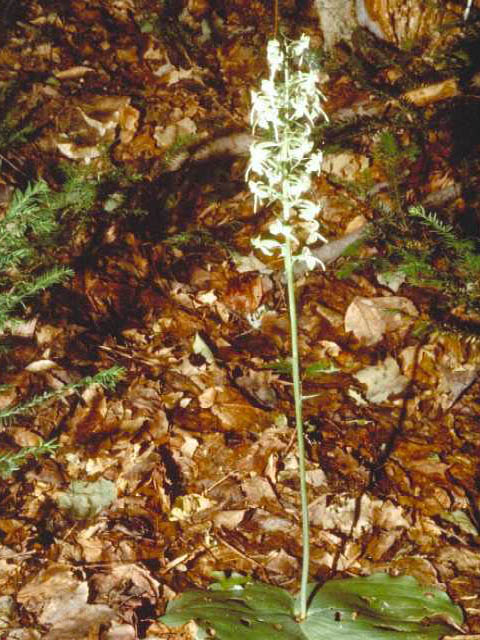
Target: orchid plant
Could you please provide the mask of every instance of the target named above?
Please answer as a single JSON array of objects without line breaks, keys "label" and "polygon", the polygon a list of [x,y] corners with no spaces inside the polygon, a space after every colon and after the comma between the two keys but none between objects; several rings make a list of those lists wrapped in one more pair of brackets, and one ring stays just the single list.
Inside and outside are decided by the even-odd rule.
[{"label": "orchid plant", "polygon": [[319,233],[320,224],[317,218],[321,207],[303,195],[311,189],[311,174],[320,172],[322,161],[322,151],[313,151],[312,129],[319,116],[328,122],[328,117],[321,105],[325,98],[317,86],[317,74],[311,69],[303,70],[304,57],[309,47],[309,37],[303,34],[298,41],[281,43],[276,39],[270,41],[266,50],[271,75],[261,83],[261,91],[252,91],[251,127],[254,134],[260,129],[264,135],[250,146],[250,161],[245,175],[254,198],[254,211],[260,203],[281,204],[279,213],[269,227],[270,237],[255,237],[251,243],[268,256],[278,251],[283,258],[288,294],[291,343],[291,360],[295,407],[302,513],[302,540],[303,552],[299,620],[305,619],[307,604],[307,590],[309,566],[309,529],[302,412],[302,401],[294,275],[294,262],[303,260],[309,270],[324,264],[309,250],[309,245],[326,239]]}]

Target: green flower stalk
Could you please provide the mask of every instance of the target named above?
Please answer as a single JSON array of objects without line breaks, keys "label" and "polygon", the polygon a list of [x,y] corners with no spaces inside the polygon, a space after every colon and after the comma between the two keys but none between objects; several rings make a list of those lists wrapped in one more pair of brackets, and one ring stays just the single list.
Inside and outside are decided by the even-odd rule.
[{"label": "green flower stalk", "polygon": [[[294,395],[302,512],[302,543],[303,549],[299,620],[306,619],[309,564],[309,526],[302,410],[302,397],[294,275],[294,263],[298,260],[305,261],[308,269],[324,264],[311,253],[308,245],[325,239],[319,232],[319,223],[316,218],[320,211],[320,206],[302,196],[311,188],[311,174],[321,171],[322,151],[313,152],[312,132],[315,120],[320,116],[328,122],[328,117],[322,107],[324,97],[317,85],[317,74],[311,70],[304,70],[304,56],[309,46],[309,38],[303,34],[298,41],[280,43],[275,39],[268,42],[267,57],[270,69],[270,77],[262,82],[260,91],[252,93],[251,126],[254,134],[261,128],[262,138],[250,146],[250,161],[245,175],[254,198],[254,210],[263,202],[269,204],[280,203],[279,212],[274,222],[269,227],[270,237],[253,239],[252,244],[266,254],[271,256],[275,250],[282,255],[287,285],[291,340],[292,372]],[[248,179],[253,172],[256,179]]]}]

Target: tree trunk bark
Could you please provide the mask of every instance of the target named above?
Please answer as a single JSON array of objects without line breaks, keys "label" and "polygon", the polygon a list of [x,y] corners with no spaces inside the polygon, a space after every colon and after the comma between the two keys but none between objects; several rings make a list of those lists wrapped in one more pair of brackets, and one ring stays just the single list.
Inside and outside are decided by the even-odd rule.
[{"label": "tree trunk bark", "polygon": [[315,5],[319,18],[320,26],[324,39],[324,49],[328,51],[342,40],[350,40],[351,35],[357,24],[355,8],[355,0],[315,0]]}]

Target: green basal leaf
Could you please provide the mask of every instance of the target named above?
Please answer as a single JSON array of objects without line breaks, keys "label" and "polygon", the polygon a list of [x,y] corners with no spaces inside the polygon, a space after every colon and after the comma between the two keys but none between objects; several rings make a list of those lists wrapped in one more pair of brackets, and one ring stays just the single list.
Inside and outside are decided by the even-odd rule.
[{"label": "green basal leaf", "polygon": [[169,603],[166,614],[160,619],[163,623],[173,627],[181,626],[193,619],[200,628],[206,631],[214,629],[217,640],[266,640],[271,638],[277,640],[304,640],[305,636],[294,619],[293,609],[294,603],[293,597],[281,588],[259,583],[246,584],[242,592],[232,591],[195,591],[185,592],[180,598]]},{"label": "green basal leaf", "polygon": [[413,640],[435,640],[452,631],[450,625],[457,627],[463,622],[463,615],[460,607],[454,605],[446,593],[435,588],[419,585],[415,578],[409,576],[393,577],[385,573],[377,573],[368,577],[329,581],[320,588],[310,603],[307,619],[301,625],[308,640],[326,640],[333,637],[344,636],[352,640],[391,640],[395,638]]},{"label": "green basal leaf", "polygon": [[226,591],[189,591],[170,603],[161,622],[173,627],[181,626],[193,619],[199,628],[198,638],[205,637],[204,632],[221,640],[337,640],[343,637],[349,640],[436,640],[452,631],[452,627],[458,629],[463,621],[462,610],[453,604],[446,593],[437,589],[419,585],[415,578],[409,576],[393,577],[383,572],[371,576],[329,581],[316,591],[317,585],[309,584],[310,601],[306,620],[300,623],[295,618],[298,602],[289,593],[277,587],[260,583],[248,583],[242,587],[237,582]]}]

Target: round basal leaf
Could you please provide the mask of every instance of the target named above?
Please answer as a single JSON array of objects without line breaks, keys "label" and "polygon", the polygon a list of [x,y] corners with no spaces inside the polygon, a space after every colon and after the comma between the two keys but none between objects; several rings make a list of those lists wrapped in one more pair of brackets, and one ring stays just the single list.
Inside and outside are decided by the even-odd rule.
[{"label": "round basal leaf", "polygon": [[437,640],[442,636],[452,632],[452,626],[458,629],[463,620],[462,610],[453,604],[446,593],[435,588],[419,585],[415,578],[409,576],[393,577],[384,573],[377,573],[365,578],[356,578],[328,581],[314,594],[309,605],[307,619],[300,626],[309,640],[325,640],[329,638],[345,637],[349,640],[391,640],[395,638],[409,640]]},{"label": "round basal leaf", "polygon": [[421,586],[412,576],[392,577],[383,572],[364,578],[353,578],[328,582],[318,589],[316,585],[309,585],[311,596],[306,620],[300,624],[295,620],[296,600],[281,588],[259,583],[249,583],[240,591],[189,591],[170,603],[162,622],[173,627],[183,625],[193,619],[200,629],[210,634],[214,631],[216,640],[342,640],[436,640],[452,631],[452,626],[458,630],[463,620],[462,610],[453,604],[446,593],[437,589]]},{"label": "round basal leaf", "polygon": [[246,584],[242,592],[232,591],[194,591],[186,592],[179,598],[169,603],[166,614],[160,619],[163,623],[173,627],[180,626],[192,620],[203,630],[214,630],[216,640],[264,640],[268,639],[283,640],[305,640],[305,636],[294,619],[293,612],[294,599],[289,593],[277,587],[258,583]]}]

